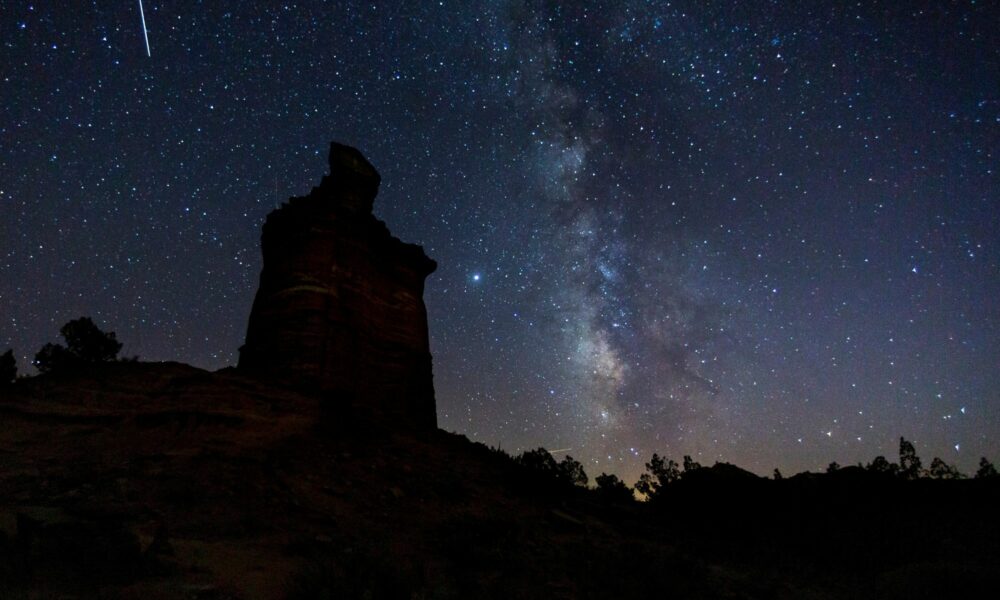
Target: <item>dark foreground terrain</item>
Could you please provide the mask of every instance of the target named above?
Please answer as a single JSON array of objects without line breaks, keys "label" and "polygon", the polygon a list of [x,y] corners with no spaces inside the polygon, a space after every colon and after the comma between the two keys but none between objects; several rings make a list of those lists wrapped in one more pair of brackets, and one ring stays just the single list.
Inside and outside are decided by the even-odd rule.
[{"label": "dark foreground terrain", "polygon": [[94,368],[84,375],[35,377],[0,391],[0,598],[424,598],[927,598],[993,597],[1000,563],[999,488],[995,480],[901,481],[856,470],[770,482],[723,464],[680,482],[658,503],[610,500],[592,491],[538,480],[505,455],[456,435],[391,432],[323,410],[315,398],[267,386],[228,371],[210,373],[179,364],[116,363]]}]

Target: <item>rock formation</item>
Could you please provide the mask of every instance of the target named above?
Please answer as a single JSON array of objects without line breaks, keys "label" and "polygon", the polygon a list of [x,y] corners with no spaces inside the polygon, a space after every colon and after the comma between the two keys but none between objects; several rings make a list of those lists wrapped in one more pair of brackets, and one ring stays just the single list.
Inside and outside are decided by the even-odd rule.
[{"label": "rock formation", "polygon": [[334,413],[362,413],[406,427],[425,429],[437,427],[426,312],[423,300],[424,279],[437,267],[420,246],[400,242],[371,212],[381,176],[358,150],[333,142],[330,152],[330,172],[308,196],[294,198],[268,215],[262,233],[263,268],[238,366],[241,371],[324,393]]}]

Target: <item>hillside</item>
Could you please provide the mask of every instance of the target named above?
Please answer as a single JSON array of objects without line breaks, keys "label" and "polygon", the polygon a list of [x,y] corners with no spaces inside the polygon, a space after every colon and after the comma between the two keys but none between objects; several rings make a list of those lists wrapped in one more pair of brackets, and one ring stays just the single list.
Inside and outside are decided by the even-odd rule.
[{"label": "hillside", "polygon": [[[41,377],[20,382],[0,403],[0,490],[0,570],[11,592],[24,589],[131,597],[270,598],[298,592],[301,598],[331,592],[333,597],[409,597],[412,590],[425,597],[577,597],[597,575],[579,559],[615,573],[635,551],[601,516],[519,494],[509,485],[509,465],[487,449],[443,432],[421,436],[386,433],[362,424],[325,423],[317,399],[266,387],[230,372],[210,373],[178,364],[112,364],[80,377]],[[668,547],[656,548],[667,561],[681,560]],[[693,586],[706,584],[697,572],[684,576]]]},{"label": "hillside", "polygon": [[323,413],[317,398],[255,381],[230,370],[211,373],[176,363],[112,363],[78,375],[50,375],[21,380],[0,395],[0,589],[4,597],[213,598],[563,598],[644,596],[677,598],[934,597],[945,585],[952,598],[990,583],[999,552],[993,511],[998,488],[980,481],[916,483],[952,485],[946,490],[805,477],[777,482],[735,475],[732,468],[707,469],[723,475],[680,487],[671,501],[660,505],[607,503],[588,490],[549,488],[525,474],[505,455],[447,432],[386,432],[371,424]]}]

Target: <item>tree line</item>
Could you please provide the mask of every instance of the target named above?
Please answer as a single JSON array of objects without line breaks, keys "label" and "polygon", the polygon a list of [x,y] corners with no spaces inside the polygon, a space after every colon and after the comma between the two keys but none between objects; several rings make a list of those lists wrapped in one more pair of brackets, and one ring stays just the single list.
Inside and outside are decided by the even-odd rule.
[{"label": "tree line", "polygon": [[[118,341],[115,333],[102,331],[89,317],[80,317],[65,324],[59,331],[64,343],[46,343],[36,354],[32,363],[41,374],[78,370],[102,363],[117,361],[123,344]],[[12,349],[8,349],[5,353],[0,354],[0,386],[11,385],[18,376],[17,363]]]},{"label": "tree line", "polygon": [[[620,502],[631,501],[637,497],[652,501],[665,496],[672,487],[700,473],[710,474],[712,468],[704,467],[689,456],[684,456],[681,463],[654,453],[638,480],[631,487],[616,475],[603,472],[594,479],[595,486],[589,486],[590,480],[581,463],[568,455],[558,462],[545,448],[540,447],[511,458],[513,462],[536,482],[542,481],[554,487],[575,487],[592,489],[597,495],[609,501]],[[898,463],[891,462],[883,456],[878,456],[866,465],[860,463],[852,469],[884,478],[905,481],[923,479],[956,480],[969,478],[954,466],[937,457],[932,460],[929,468],[925,468],[912,442],[900,437]],[[986,457],[982,457],[973,479],[993,479],[999,477],[996,468]],[[830,475],[842,470],[834,461],[825,472]],[[776,481],[785,479],[779,470],[775,468],[772,479]],[[731,466],[732,470],[743,471]]]}]

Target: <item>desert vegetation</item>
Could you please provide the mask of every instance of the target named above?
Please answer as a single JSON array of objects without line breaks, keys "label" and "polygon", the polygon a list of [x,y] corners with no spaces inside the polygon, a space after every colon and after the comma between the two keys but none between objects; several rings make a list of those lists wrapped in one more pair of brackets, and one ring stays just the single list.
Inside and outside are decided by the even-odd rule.
[{"label": "desert vegetation", "polygon": [[60,329],[60,333],[66,344],[50,343],[44,345],[35,356],[33,363],[40,373],[56,372],[76,369],[104,362],[116,361],[123,344],[118,341],[114,332],[104,332],[88,317],[81,317],[67,323]]},{"label": "desert vegetation", "polygon": [[[681,463],[654,453],[645,465],[645,471],[631,488],[616,475],[603,473],[596,477],[592,486],[587,486],[590,480],[581,463],[566,455],[559,463],[545,448],[541,447],[508,458],[523,471],[523,476],[538,485],[553,489],[563,489],[574,486],[590,489],[601,499],[618,502],[634,500],[658,502],[682,485],[711,485],[726,481],[753,480],[768,481],[733,465],[718,463],[710,467],[703,466],[690,456],[684,456]],[[870,463],[844,467],[832,461],[822,474],[841,479],[859,478],[870,481],[960,480],[970,478],[956,467],[937,457],[933,458],[928,468],[924,468],[912,441],[900,437],[898,462],[891,462],[883,456],[877,456]],[[998,474],[991,461],[982,456],[978,469],[972,478],[977,479],[997,478]],[[787,480],[776,467],[770,481],[778,482]],[[818,475],[806,472],[787,478],[793,480]]]}]

